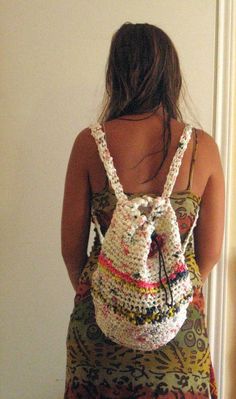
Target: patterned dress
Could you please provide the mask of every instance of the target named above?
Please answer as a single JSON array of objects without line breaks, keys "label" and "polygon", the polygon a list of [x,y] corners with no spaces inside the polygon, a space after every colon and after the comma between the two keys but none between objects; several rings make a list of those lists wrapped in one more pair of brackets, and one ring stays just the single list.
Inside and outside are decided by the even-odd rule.
[{"label": "patterned dress", "polygon": [[[177,335],[166,345],[152,352],[143,352],[126,348],[114,343],[107,339],[97,325],[95,320],[94,309],[90,290],[91,282],[91,276],[96,267],[100,246],[99,238],[96,234],[90,255],[81,275],[74,301],[74,306],[70,318],[67,336],[67,357],[65,391],[64,399],[115,399],[173,399],[201,399],[209,398],[214,399],[218,398],[214,371],[212,365],[204,309],[204,301],[201,278],[194,254],[194,243],[192,235],[185,252],[186,259],[190,272],[194,290],[193,299],[188,308],[186,320]],[[176,213],[182,241],[185,238],[192,224],[201,200],[189,190],[172,194],[171,202]],[[99,193],[92,194],[92,205],[104,235],[108,227],[117,201],[112,187],[107,183],[104,189]],[[136,194],[128,194],[129,198]]]}]

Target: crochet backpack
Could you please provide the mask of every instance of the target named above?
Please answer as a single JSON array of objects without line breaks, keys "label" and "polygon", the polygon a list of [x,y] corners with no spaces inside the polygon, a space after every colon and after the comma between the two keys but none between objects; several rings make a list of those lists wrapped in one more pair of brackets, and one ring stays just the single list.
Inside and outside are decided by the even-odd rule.
[{"label": "crochet backpack", "polygon": [[171,204],[170,197],[180,167],[184,152],[191,137],[192,126],[187,123],[182,134],[165,183],[162,196],[143,195],[130,198],[124,193],[107,146],[105,133],[100,124],[90,125],[92,135],[97,143],[98,150],[117,200],[110,224],[103,237],[96,215],[92,209],[92,219],[96,226],[101,242],[97,266],[92,276],[91,290],[95,311],[96,322],[104,334],[112,341],[126,347],[143,351],[152,351],[166,344],[175,337],[187,317],[187,308],[192,299],[192,285],[184,254],[189,239],[197,220],[198,213],[182,246],[176,214]]}]

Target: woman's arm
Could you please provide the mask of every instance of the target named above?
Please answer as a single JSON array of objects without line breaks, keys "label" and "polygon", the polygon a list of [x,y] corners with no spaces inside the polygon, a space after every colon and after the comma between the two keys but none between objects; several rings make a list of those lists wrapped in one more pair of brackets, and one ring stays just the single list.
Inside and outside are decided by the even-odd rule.
[{"label": "woman's arm", "polygon": [[200,209],[199,218],[195,229],[194,236],[196,260],[198,264],[202,278],[203,283],[205,282],[210,272],[220,258],[223,239],[224,227],[225,196],[224,177],[218,147],[213,138],[211,138],[207,133],[202,138],[202,145],[204,154],[203,159],[210,168],[210,173],[202,198]]},{"label": "woman's arm", "polygon": [[88,148],[86,148],[87,142],[87,128],[76,137],[76,138],[72,148],[67,169],[65,183],[63,205],[61,223],[61,252],[73,287],[75,291],[83,268],[87,260],[87,249],[90,227],[90,189],[87,164]]}]

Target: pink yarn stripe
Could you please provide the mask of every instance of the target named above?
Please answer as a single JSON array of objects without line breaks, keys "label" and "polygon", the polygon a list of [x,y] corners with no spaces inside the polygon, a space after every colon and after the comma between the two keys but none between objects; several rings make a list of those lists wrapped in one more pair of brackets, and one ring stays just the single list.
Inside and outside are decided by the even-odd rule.
[{"label": "pink yarn stripe", "polygon": [[[123,279],[127,282],[132,283],[136,285],[141,288],[156,288],[160,286],[161,282],[154,283],[150,283],[138,280],[133,279],[130,275],[130,274],[122,272],[116,269],[112,264],[111,260],[107,259],[103,252],[99,254],[98,260],[100,265],[108,270],[117,276]],[[172,280],[176,278],[176,274],[180,272],[186,271],[186,266],[182,263],[177,262],[175,271],[169,275],[169,279]],[[167,279],[165,276],[161,281],[165,283]]]}]

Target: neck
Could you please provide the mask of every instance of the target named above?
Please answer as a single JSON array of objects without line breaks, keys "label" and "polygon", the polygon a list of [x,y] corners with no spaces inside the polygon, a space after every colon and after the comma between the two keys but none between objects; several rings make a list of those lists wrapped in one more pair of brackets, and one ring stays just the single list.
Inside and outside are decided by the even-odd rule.
[{"label": "neck", "polygon": [[167,113],[164,109],[162,105],[160,105],[157,109],[151,112],[146,112],[138,114],[129,114],[123,115],[117,118],[117,119],[128,120],[137,121],[150,118],[150,117],[154,116],[158,116],[164,118],[164,119],[167,118]]}]

